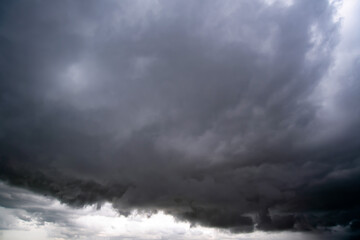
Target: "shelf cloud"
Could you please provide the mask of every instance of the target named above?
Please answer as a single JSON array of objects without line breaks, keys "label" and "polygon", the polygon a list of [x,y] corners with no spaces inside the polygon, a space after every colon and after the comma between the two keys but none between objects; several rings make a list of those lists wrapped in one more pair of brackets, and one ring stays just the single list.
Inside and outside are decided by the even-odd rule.
[{"label": "shelf cloud", "polygon": [[[356,19],[344,20],[336,18],[341,4],[337,1],[155,1],[5,1],[0,8],[0,177],[5,183],[55,198],[74,208],[109,203],[122,215],[129,216],[134,209],[152,214],[161,211],[194,225],[224,229],[236,233],[260,231],[323,231],[339,226],[354,234],[359,233],[360,213],[360,97],[360,35],[356,28]],[[6,207],[13,204],[1,197],[0,205]],[[360,10],[360,4],[354,4],[354,17]]]}]

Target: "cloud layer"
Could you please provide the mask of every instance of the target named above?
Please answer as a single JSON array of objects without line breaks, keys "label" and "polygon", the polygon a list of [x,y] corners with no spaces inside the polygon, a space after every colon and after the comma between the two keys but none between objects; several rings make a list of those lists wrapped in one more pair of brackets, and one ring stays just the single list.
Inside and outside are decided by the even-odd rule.
[{"label": "cloud layer", "polygon": [[97,209],[93,206],[89,206],[79,209],[75,209],[60,203],[56,200],[50,197],[40,196],[29,191],[0,183],[0,201],[4,204],[0,209],[0,238],[4,240],[8,239],[49,240],[72,239],[83,240],[81,239],[94,240],[111,240],[134,239],[138,240],[159,239],[171,239],[180,240],[184,239],[195,240],[211,239],[238,240],[260,240],[269,239],[288,240],[286,239],[299,240],[305,239],[312,240],[332,240],[341,239],[352,236],[341,231],[321,233],[311,232],[256,232],[235,234],[222,229],[211,228],[207,228],[199,226],[193,227],[190,223],[177,221],[172,216],[166,215],[162,212],[159,212],[150,216],[141,212],[137,211],[132,212],[128,217],[121,216],[113,209],[109,203],[104,204],[101,209]]},{"label": "cloud layer", "polygon": [[322,0],[318,1],[269,2],[257,1],[150,1],[146,2],[130,1],[65,1],[5,2],[0,9],[0,98],[0,180],[57,198],[62,202],[76,207],[109,202],[122,214],[127,215],[134,209],[152,212],[162,210],[180,219],[207,226],[229,229],[234,232],[261,230],[313,230],[341,225],[355,231],[359,230],[360,147],[359,72],[359,34],[340,32],[340,22],[335,21],[336,4]]}]

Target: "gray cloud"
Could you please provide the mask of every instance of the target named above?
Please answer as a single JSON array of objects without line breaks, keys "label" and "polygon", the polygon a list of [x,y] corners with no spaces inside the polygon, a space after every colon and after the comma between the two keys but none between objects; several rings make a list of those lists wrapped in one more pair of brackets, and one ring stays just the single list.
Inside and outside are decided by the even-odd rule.
[{"label": "gray cloud", "polygon": [[131,1],[84,2],[60,1],[13,2],[5,4],[2,11],[0,37],[1,50],[0,121],[0,178],[9,183],[53,196],[73,206],[111,202],[123,215],[134,209],[153,211],[161,209],[181,219],[200,224],[239,231],[251,231],[255,228],[266,230],[307,230],[338,225],[349,226],[359,221],[359,191],[359,112],[356,104],[358,97],[358,61],[349,66],[348,76],[355,87],[344,87],[331,99],[341,118],[322,105],[323,98],[317,92],[319,85],[326,81],[334,60],[336,46],[340,40],[339,26],[333,19],[335,8],[325,1],[296,1],[288,8],[280,3],[268,4],[261,1],[226,1],[216,2],[150,1],[146,3]]}]

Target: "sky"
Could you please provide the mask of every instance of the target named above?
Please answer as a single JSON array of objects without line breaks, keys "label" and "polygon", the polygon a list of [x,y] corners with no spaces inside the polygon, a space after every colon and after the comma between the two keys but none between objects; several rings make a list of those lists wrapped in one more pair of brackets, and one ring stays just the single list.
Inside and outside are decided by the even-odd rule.
[{"label": "sky", "polygon": [[360,42],[360,2],[355,0],[302,0],[200,1],[162,0],[86,1],[5,0],[0,3],[0,240],[35,239],[90,239],[103,240],[132,239],[310,239],[354,240],[360,237]]}]

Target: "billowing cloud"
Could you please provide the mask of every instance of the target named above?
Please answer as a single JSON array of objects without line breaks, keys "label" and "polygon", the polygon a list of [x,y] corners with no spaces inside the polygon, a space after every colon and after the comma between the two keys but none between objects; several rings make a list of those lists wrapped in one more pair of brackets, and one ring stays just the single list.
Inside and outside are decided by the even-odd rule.
[{"label": "billowing cloud", "polygon": [[157,239],[172,239],[179,240],[183,239],[196,240],[210,239],[239,240],[248,240],[252,239],[257,240],[274,239],[285,240],[290,238],[296,240],[307,239],[311,240],[340,239],[353,236],[351,234],[344,232],[341,228],[336,231],[318,232],[263,232],[259,231],[248,233],[235,233],[222,229],[210,228],[199,226],[193,226],[188,222],[178,221],[171,216],[167,215],[160,211],[151,215],[140,211],[133,211],[129,216],[122,216],[113,209],[109,203],[104,204],[100,210],[93,206],[88,206],[81,208],[74,208],[70,207],[65,204],[60,204],[58,200],[48,196],[40,196],[27,190],[13,187],[0,183],[0,201],[5,205],[0,207],[0,238],[5,240],[8,239],[14,240],[18,239],[41,240],[80,239],[99,240],[111,239],[111,240],[134,239],[138,240]]},{"label": "billowing cloud", "polygon": [[[151,213],[161,210],[179,219],[206,226],[227,229],[236,232],[287,230],[320,230],[340,226],[356,231],[359,220],[360,143],[359,83],[359,34],[348,29],[356,29],[353,18],[348,24],[337,20],[337,2],[321,1],[149,1],[145,2],[133,1],[57,1],[20,1],[3,3],[0,24],[0,123],[0,179],[10,184],[55,197],[62,202],[76,207],[109,202],[125,216],[135,209]],[[359,10],[359,4],[353,4],[354,17]]]}]

